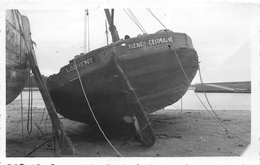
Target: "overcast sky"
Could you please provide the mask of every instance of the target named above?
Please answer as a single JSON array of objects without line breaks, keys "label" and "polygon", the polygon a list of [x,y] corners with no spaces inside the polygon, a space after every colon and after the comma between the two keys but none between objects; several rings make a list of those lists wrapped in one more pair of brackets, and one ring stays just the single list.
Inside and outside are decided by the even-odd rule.
[{"label": "overcast sky", "polygon": [[[169,3],[161,8],[150,8],[153,12],[167,28],[175,32],[181,32],[185,33],[191,37],[194,47],[198,53],[203,80],[205,82],[243,81],[251,81],[251,47],[252,29],[255,25],[252,20],[253,5],[241,3],[212,3],[174,4]],[[36,54],[41,73],[47,76],[58,72],[61,67],[67,64],[74,56],[83,52],[84,38],[84,7],[80,7],[76,9],[56,9],[51,6],[45,6],[45,9],[34,9],[31,5],[28,10],[25,4],[19,11],[22,15],[26,15],[29,19],[31,25],[32,39],[37,43]],[[89,8],[90,34],[90,49],[92,50],[106,45],[105,28],[105,15],[102,5],[97,8]],[[120,6],[117,6],[115,13],[115,23],[121,39],[127,34],[133,37],[142,33],[139,29],[131,20]],[[132,10],[144,28],[148,33],[153,33],[164,28],[153,16],[149,14],[145,8],[132,8]],[[193,83],[200,83],[198,73]]]}]

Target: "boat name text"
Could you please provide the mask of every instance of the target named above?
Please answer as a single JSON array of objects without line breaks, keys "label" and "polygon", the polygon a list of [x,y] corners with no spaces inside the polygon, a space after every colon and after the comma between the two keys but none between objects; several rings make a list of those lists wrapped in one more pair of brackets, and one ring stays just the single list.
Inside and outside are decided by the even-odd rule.
[{"label": "boat name text", "polygon": [[66,73],[69,73],[76,70],[76,68],[80,68],[85,67],[95,62],[95,58],[94,57],[90,57],[90,58],[84,60],[77,63],[73,65],[71,65],[65,68]]},{"label": "boat name text", "polygon": [[131,43],[128,44],[128,49],[130,50],[134,49],[141,48],[147,45],[150,46],[157,45],[169,42],[173,42],[173,37],[161,37],[159,38],[151,39],[144,41],[135,42]]}]

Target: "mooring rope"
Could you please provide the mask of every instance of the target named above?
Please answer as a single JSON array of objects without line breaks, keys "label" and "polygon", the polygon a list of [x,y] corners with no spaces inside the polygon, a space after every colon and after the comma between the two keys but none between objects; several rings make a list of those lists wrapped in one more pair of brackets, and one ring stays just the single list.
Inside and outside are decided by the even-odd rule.
[{"label": "mooring rope", "polygon": [[107,57],[108,54],[113,50],[114,50],[114,47],[113,47],[101,58],[101,62],[105,57]]},{"label": "mooring rope", "polygon": [[[43,120],[46,108],[45,106],[43,109],[43,110],[41,119],[38,126],[40,127]],[[37,138],[38,136],[38,128],[37,130]]]},{"label": "mooring rope", "polygon": [[[26,57],[28,57],[28,55],[35,59],[34,62],[35,60],[35,64],[37,67],[37,62],[34,55],[34,51],[33,44],[32,45],[32,47],[29,47],[27,44],[23,31],[24,30],[21,26],[19,19],[18,12],[18,10],[14,10],[15,14],[17,17],[20,30],[20,35],[24,40],[24,44],[27,50],[26,55],[27,55]],[[24,139],[23,122],[23,106],[21,109],[22,127],[22,136],[23,144],[24,156],[25,154]],[[52,102],[47,90],[48,89],[43,88],[43,92],[47,95],[47,98],[49,102]],[[41,75],[39,75],[36,71],[36,75],[33,75],[38,77],[38,79],[41,79]],[[40,83],[42,86],[46,86],[45,85],[41,80]],[[21,101],[22,99],[22,91],[21,93]],[[21,43],[21,38],[20,40],[20,45]],[[20,53],[21,51],[21,46],[20,48]],[[32,41],[31,39],[32,43],[33,43],[35,42]],[[47,133],[46,127],[45,128],[45,129]],[[52,127],[53,129],[53,124]],[[29,58],[25,58],[27,59]],[[20,102],[22,103],[22,101]],[[22,106],[22,104],[20,105]],[[46,126],[46,122],[45,125]],[[22,19],[22,16],[21,17]],[[21,58],[20,59],[21,61]],[[32,111],[31,112],[32,114]]]},{"label": "mooring rope", "polygon": [[182,98],[181,99],[181,123],[182,121],[182,113],[183,109]]},{"label": "mooring rope", "polygon": [[[197,94],[197,93],[194,92],[199,100],[200,100],[205,109],[206,109],[213,118],[215,120],[220,124],[220,126],[226,130],[228,129],[223,126],[224,125],[232,130],[232,131],[237,132],[239,132],[230,127],[224,123],[220,121],[219,117],[218,117],[213,108],[209,102],[208,100],[208,103],[211,108],[211,109],[214,113],[216,117],[216,118],[212,115],[205,105],[203,104],[201,100]],[[171,47],[169,47],[170,49],[171,50],[173,50],[176,57],[184,74],[186,78],[190,85],[190,83],[191,83],[188,78],[184,69],[180,61],[175,49],[173,45],[173,43],[170,44],[172,44],[172,49],[171,48]],[[233,135],[237,138],[246,143],[250,144],[250,142],[248,142],[238,137],[239,136],[234,133],[230,132]],[[202,78],[200,73],[200,75],[201,81],[202,81]],[[206,97],[206,94],[204,90],[204,94]],[[166,33],[168,37],[168,33],[166,31]],[[199,71],[200,72],[200,68]],[[200,82],[202,83],[204,82]]]},{"label": "mooring rope", "polygon": [[99,129],[103,135],[105,139],[106,139],[109,144],[119,156],[123,157],[120,153],[113,145],[109,140],[102,129],[97,119],[96,118],[91,106],[86,94],[81,78],[80,73],[79,75],[78,66],[77,68],[75,57],[74,58],[74,62],[78,78],[83,92],[84,96],[89,108],[92,115]]},{"label": "mooring rope", "polygon": [[140,136],[141,138],[142,139],[143,139],[141,133],[145,128],[146,130],[146,127],[151,126],[151,122],[150,122],[146,124],[142,129],[137,132]]},{"label": "mooring rope", "polygon": [[[21,102],[20,100],[21,108],[20,106],[21,110],[21,119],[22,133],[22,138],[23,150],[25,156],[26,151],[25,150],[24,137],[24,133],[23,118],[23,99],[22,92],[23,94],[22,90],[20,94],[20,98]],[[20,74],[22,74],[21,71],[20,69]],[[22,84],[22,80],[21,78],[21,82]]]},{"label": "mooring rope", "polygon": [[29,92],[28,105],[28,112],[27,127],[27,131],[29,135],[31,134],[32,130],[32,106],[33,96],[32,85],[30,73],[29,71],[29,90],[28,94]]},{"label": "mooring rope", "polygon": [[[214,110],[209,101],[204,88],[201,74],[201,70],[199,69],[200,80],[202,85],[204,95],[211,109],[219,121],[220,121],[220,119]],[[239,131],[228,126],[227,124],[223,123],[221,123],[235,132],[243,133],[247,133],[245,132]]]},{"label": "mooring rope", "polygon": [[[24,155],[26,154],[25,147],[24,136],[23,115],[23,100],[22,91],[23,85],[22,87],[23,81],[23,76],[24,78],[22,71],[22,67],[20,67],[20,70],[19,70],[21,78],[20,81],[21,89],[20,98],[21,102],[20,100],[21,107],[20,105],[21,111],[21,118],[22,134],[22,139],[23,151]],[[22,42],[21,38],[22,34],[22,29],[20,25],[18,10],[14,10],[15,15],[17,18],[19,26],[20,36],[20,46],[21,44],[22,46]],[[22,65],[22,61],[21,52],[22,54],[21,46],[20,47],[19,51],[20,50],[19,54],[20,52],[20,63],[18,64]],[[16,29],[16,26],[15,27]]]},{"label": "mooring rope", "polygon": [[[227,129],[228,127],[229,129],[233,131],[234,131],[234,133],[230,132],[228,133],[230,133],[237,138],[242,141],[248,144],[249,144],[251,143],[247,141],[242,139],[239,137],[238,136],[236,133],[238,132],[242,133],[241,132],[234,129],[230,127],[226,124],[222,122],[221,121],[217,114],[216,113],[211,105],[209,106],[213,109],[211,109],[215,115],[216,117],[215,119],[214,117],[210,112],[210,114],[213,118],[214,119],[220,124],[220,126],[226,130],[229,130]],[[204,95],[206,95],[205,90],[204,91]],[[199,68],[199,73],[201,72]],[[207,108],[205,109],[209,112]],[[197,96],[197,97],[199,96],[195,93]],[[226,126],[227,128],[226,128],[223,126]],[[201,83],[203,84],[202,80]]]}]

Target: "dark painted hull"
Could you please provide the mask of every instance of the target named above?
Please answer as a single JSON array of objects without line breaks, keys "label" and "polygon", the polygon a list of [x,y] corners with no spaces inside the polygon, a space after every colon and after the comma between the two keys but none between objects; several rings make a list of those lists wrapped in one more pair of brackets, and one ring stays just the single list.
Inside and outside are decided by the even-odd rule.
[{"label": "dark painted hull", "polygon": [[30,70],[29,63],[27,56],[28,51],[25,42],[24,38],[22,37],[23,29],[22,15],[16,10],[7,10],[6,13],[6,104],[9,104],[11,102],[21,93],[28,78]]},{"label": "dark painted hull", "polygon": [[[147,113],[151,113],[174,103],[178,101],[186,92],[191,82],[195,75],[198,68],[198,57],[196,51],[192,48],[183,48],[174,50],[169,48],[170,44],[166,45],[161,45],[156,49],[143,53],[133,52],[137,54],[125,55],[119,55],[117,56],[119,64],[128,78],[143,106]],[[98,120],[103,124],[119,122],[123,117],[130,113],[129,105],[132,105],[126,97],[127,89],[124,89],[119,79],[118,72],[114,64],[108,59],[107,61],[94,64],[86,69],[79,68],[79,72],[81,73],[81,79],[91,106]],[[57,111],[59,113],[65,117],[70,119],[86,123],[95,123],[86,101],[76,72],[65,74],[63,70],[68,67],[64,66],[61,70],[59,74],[51,76],[47,81],[47,85]],[[179,63],[178,60],[179,59],[189,81],[187,80]],[[92,54],[100,54],[104,49],[92,52]]]}]

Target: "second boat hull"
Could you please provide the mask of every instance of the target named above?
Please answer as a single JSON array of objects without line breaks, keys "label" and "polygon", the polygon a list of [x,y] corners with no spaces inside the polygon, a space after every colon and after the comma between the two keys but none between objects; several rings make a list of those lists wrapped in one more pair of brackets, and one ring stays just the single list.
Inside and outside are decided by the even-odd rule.
[{"label": "second boat hull", "polygon": [[28,58],[28,54],[29,50],[27,46],[26,42],[23,36],[26,32],[23,27],[27,24],[24,21],[24,19],[28,20],[26,17],[21,15],[18,10],[6,10],[6,104],[10,103],[20,94],[23,89],[28,78],[30,73],[30,68]]}]

